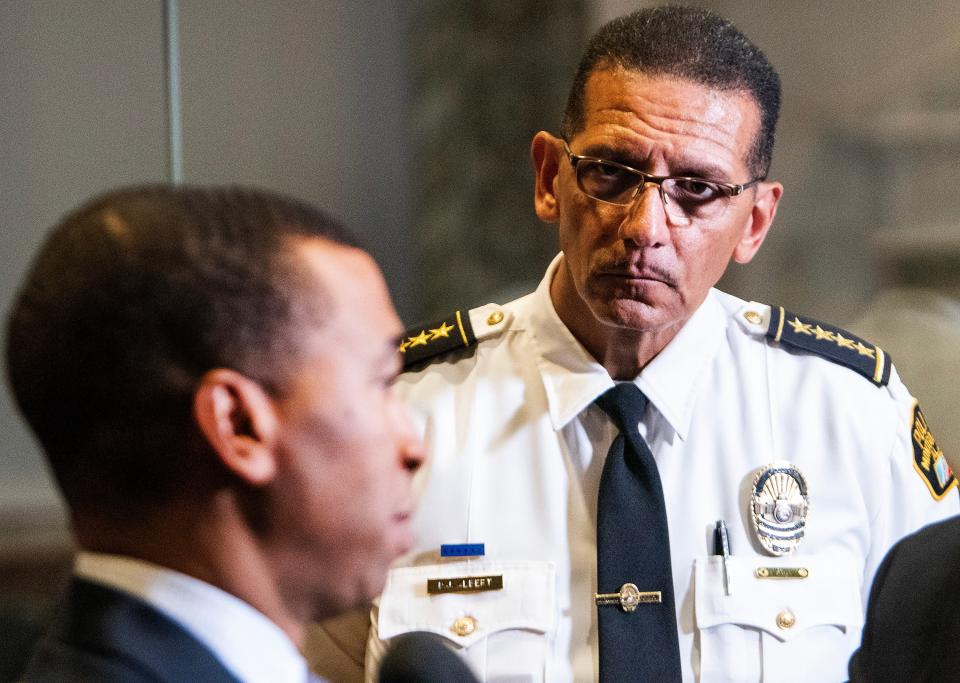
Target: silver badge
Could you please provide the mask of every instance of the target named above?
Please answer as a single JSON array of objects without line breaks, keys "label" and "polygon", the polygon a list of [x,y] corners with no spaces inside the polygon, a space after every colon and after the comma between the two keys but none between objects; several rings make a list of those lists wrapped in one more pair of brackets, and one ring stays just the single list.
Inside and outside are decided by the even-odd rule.
[{"label": "silver badge", "polygon": [[754,480],[751,496],[751,511],[754,530],[759,541],[766,551],[777,556],[786,555],[794,551],[803,538],[809,506],[806,480],[797,467],[786,461],[776,461],[758,471]]}]

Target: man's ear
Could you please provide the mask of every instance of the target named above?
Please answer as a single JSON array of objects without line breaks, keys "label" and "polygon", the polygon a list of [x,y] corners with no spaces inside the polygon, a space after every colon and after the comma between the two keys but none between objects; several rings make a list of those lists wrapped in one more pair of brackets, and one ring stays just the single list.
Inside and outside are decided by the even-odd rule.
[{"label": "man's ear", "polygon": [[258,383],[235,371],[227,369],[213,369],[202,377],[194,395],[194,416],[203,435],[224,466],[236,476],[253,486],[261,486],[271,482],[276,473],[277,465],[274,447],[278,428],[277,416],[270,398]]},{"label": "man's ear", "polygon": [[757,194],[755,198],[752,210],[745,224],[741,239],[736,246],[733,253],[733,258],[737,263],[744,264],[752,260],[762,244],[772,225],[783,190],[783,186],[777,182],[763,182],[758,184]]},{"label": "man's ear", "polygon": [[556,190],[560,159],[559,139],[544,131],[540,131],[534,137],[531,144],[531,157],[535,173],[535,210],[540,220],[546,223],[553,223],[559,220],[559,205]]}]

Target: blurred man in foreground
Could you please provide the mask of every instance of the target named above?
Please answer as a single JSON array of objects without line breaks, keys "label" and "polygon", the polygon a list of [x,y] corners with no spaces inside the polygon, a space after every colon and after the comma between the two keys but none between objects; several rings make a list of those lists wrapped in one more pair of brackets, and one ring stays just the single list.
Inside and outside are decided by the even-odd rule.
[{"label": "blurred man in foreground", "polygon": [[411,477],[422,461],[421,444],[390,386],[400,369],[395,340],[402,329],[377,266],[334,221],[307,205],[268,193],[241,189],[177,189],[159,186],[124,189],[101,196],[64,219],[45,242],[11,311],[7,352],[8,375],[18,406],[41,443],[68,507],[79,550],[64,607],[30,663],[25,681],[249,681],[305,683],[310,675],[301,653],[305,624],[366,602],[381,589],[389,562],[410,547]]}]

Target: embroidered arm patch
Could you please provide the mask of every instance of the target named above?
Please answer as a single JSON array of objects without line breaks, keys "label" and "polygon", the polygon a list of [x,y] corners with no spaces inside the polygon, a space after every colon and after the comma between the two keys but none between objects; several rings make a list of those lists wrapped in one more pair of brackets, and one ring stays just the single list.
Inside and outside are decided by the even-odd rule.
[{"label": "embroidered arm patch", "polygon": [[774,342],[819,355],[857,372],[878,386],[885,386],[889,381],[892,364],[890,357],[881,348],[837,327],[809,318],[801,317],[778,306],[772,306],[770,320],[766,335]]},{"label": "embroidered arm patch", "polygon": [[436,356],[476,344],[476,338],[467,312],[456,311],[453,315],[436,322],[411,328],[404,333],[399,348],[405,369]]},{"label": "embroidered arm patch", "polygon": [[917,402],[913,412],[912,439],[914,455],[914,467],[923,480],[935,500],[942,500],[953,487],[957,486],[957,480],[945,458],[943,452],[929,428],[925,418]]}]

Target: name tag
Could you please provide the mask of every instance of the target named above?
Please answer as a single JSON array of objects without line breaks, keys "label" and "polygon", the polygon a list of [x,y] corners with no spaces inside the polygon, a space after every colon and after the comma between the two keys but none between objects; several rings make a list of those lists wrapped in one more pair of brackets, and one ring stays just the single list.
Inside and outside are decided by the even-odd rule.
[{"label": "name tag", "polygon": [[806,579],[809,575],[809,570],[804,567],[758,567],[755,571],[755,577],[762,579]]},{"label": "name tag", "polygon": [[502,575],[454,577],[427,580],[427,594],[461,593],[468,592],[477,592],[499,590],[503,589],[503,579]]}]

